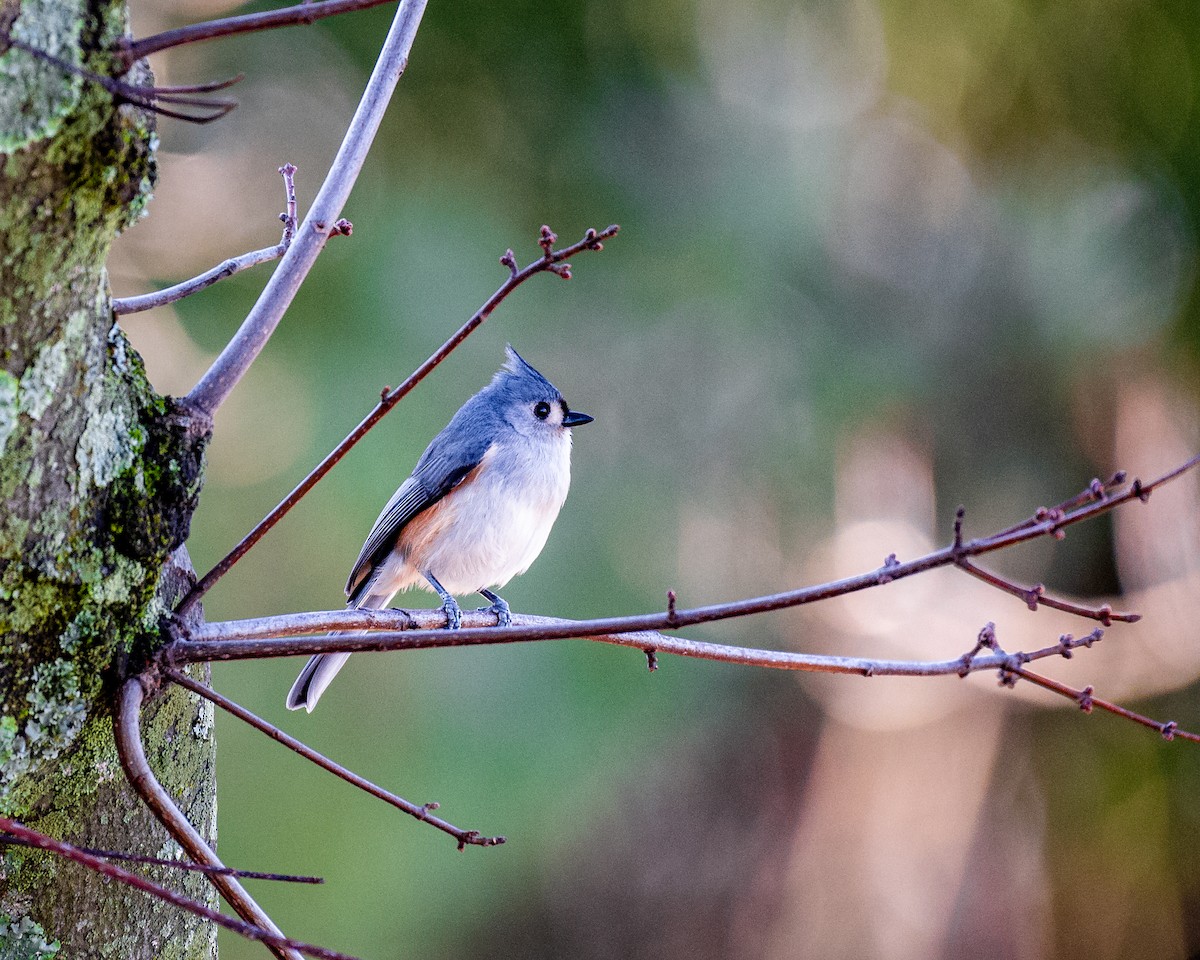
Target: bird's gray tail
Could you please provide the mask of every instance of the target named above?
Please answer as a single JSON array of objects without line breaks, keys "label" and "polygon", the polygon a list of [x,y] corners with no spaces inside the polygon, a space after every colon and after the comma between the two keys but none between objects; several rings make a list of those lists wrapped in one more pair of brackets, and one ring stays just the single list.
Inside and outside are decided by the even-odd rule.
[{"label": "bird's gray tail", "polygon": [[311,713],[324,691],[351,655],[348,653],[316,654],[310,658],[292,686],[285,703],[290,710],[304,709]]},{"label": "bird's gray tail", "polygon": [[[286,705],[289,710],[297,710],[303,708],[310,714],[325,690],[349,658],[350,653],[325,653],[311,657],[291,687],[286,700]],[[368,594],[359,599],[356,608],[379,609],[386,607],[392,595],[385,596]]]}]

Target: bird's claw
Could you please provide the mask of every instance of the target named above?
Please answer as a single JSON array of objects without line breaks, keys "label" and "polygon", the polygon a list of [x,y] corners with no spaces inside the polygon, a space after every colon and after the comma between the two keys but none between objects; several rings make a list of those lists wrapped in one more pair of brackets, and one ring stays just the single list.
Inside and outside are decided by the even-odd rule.
[{"label": "bird's claw", "polygon": [[442,605],[441,609],[446,617],[446,624],[445,628],[451,630],[456,630],[460,628],[461,624],[462,610],[453,598],[446,598]]},{"label": "bird's claw", "polygon": [[490,606],[478,608],[476,612],[489,613],[496,615],[498,627],[506,627],[511,625],[511,614],[509,605],[504,599],[497,597]]}]

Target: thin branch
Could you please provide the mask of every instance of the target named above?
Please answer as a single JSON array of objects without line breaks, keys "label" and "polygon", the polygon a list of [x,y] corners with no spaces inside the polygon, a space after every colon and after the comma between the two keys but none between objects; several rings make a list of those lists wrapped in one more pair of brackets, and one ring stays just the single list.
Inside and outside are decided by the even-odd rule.
[{"label": "thin branch", "polygon": [[204,273],[185,281],[152,293],[112,300],[112,308],[115,315],[120,316],[139,312],[176,302],[217,282],[256,265],[278,259],[286,252],[286,245],[281,243],[274,246],[250,252],[226,260]]},{"label": "thin branch", "polygon": [[1104,482],[1095,477],[1087,488],[1053,507],[1039,507],[1031,517],[1011,527],[1005,529],[1002,533],[1009,533],[1046,520],[1051,520],[1088,502],[1101,500],[1124,484],[1126,479],[1126,471],[1117,471]]},{"label": "thin branch", "polygon": [[[146,760],[141,741],[140,712],[146,691],[141,680],[135,677],[125,681],[119,693],[116,713],[114,717],[114,732],[118,753],[128,781],[152,812],[193,861],[216,867],[224,867],[207,842],[190,823],[154,776]],[[222,874],[210,876],[211,882],[243,920],[279,940],[285,937],[236,879]],[[298,960],[298,948],[281,946],[276,942],[264,940],[278,960]]]},{"label": "thin branch", "polygon": [[184,401],[190,408],[211,417],[253,362],[267,342],[328,239],[331,227],[340,215],[372,143],[395,86],[406,67],[408,57],[427,0],[402,0],[371,76],[336,157],[298,233],[237,333]]},{"label": "thin branch", "polygon": [[[376,652],[550,641],[578,638],[637,649],[649,654],[666,654],[761,668],[855,675],[929,677],[989,670],[1063,654],[1079,646],[1089,646],[1101,638],[1101,630],[1077,639],[1065,634],[1057,644],[1027,653],[960,656],[950,660],[924,661],[867,658],[750,648],[681,638],[648,630],[619,630],[615,625],[649,619],[645,617],[610,618],[606,620],[578,621],[514,614],[510,627],[478,626],[488,619],[486,614],[463,613],[463,627],[449,632],[436,610],[378,611],[368,618],[363,610],[289,615],[205,625],[196,632],[203,639],[173,641],[159,653],[167,669],[195,662],[274,658],[334,652]],[[407,622],[441,624],[432,628],[378,629],[384,613],[395,613],[394,623],[399,627]],[[368,630],[373,623],[375,632],[328,636],[326,630]]]},{"label": "thin branch", "polygon": [[[551,640],[587,637],[640,649],[756,666],[849,673],[923,675],[946,671],[943,665],[833,657],[821,657],[773,651],[748,651],[743,648],[684,640],[649,632],[741,617],[799,606],[879,586],[1043,536],[1047,536],[1134,499],[1147,499],[1153,490],[1200,464],[1200,455],[1146,485],[1136,480],[1127,488],[1070,510],[1061,516],[964,542],[958,522],[952,545],[903,563],[890,555],[881,568],[849,578],[769,595],[682,610],[669,601],[665,612],[577,621],[514,616],[513,625],[499,630],[468,614],[460,631],[440,629],[394,630],[422,618],[419,611],[404,612],[404,620],[387,624],[394,632],[374,635],[270,639],[286,632],[366,629],[387,613],[352,610],[249,621],[244,624],[209,624],[193,628],[177,627],[180,638],[164,647],[161,654],[166,664],[298,655],[321,652],[408,649]],[[293,628],[305,623],[304,631]]]},{"label": "thin branch", "polygon": [[65,858],[110,879],[118,881],[219,925],[250,940],[263,942],[276,953],[301,954],[326,960],[357,960],[349,955],[284,937],[274,931],[232,919],[198,902],[128,871],[84,850],[31,829],[11,819],[0,817],[0,830],[18,838],[27,845]]},{"label": "thin branch", "polygon": [[1012,674],[1053,692],[1075,701],[1083,712],[1090,714],[1095,707],[1156,731],[1166,740],[1170,741],[1179,738],[1200,743],[1200,735],[1181,729],[1175,721],[1158,721],[1095,696],[1091,685],[1079,690],[1020,667],[1011,670]]},{"label": "thin branch", "polygon": [[1023,587],[992,572],[982,569],[963,557],[955,562],[959,568],[986,583],[1023,600],[1031,610],[1036,610],[1038,606],[1045,606],[1088,619],[1093,619],[1108,627],[1113,622],[1135,623],[1141,619],[1141,614],[1126,612],[1114,612],[1109,604],[1092,607],[1078,604],[1046,594],[1044,584],[1036,584],[1031,587]]},{"label": "thin branch", "polygon": [[277,170],[283,178],[285,187],[286,209],[280,218],[284,224],[283,236],[280,243],[286,247],[294,238],[298,224],[298,208],[296,196],[294,178],[298,168],[290,162],[286,162]]},{"label": "thin branch", "polygon": [[[139,312],[176,302],[217,282],[251,267],[282,257],[289,247],[297,230],[297,209],[294,178],[297,168],[292,163],[286,163],[278,169],[284,180],[286,211],[279,216],[284,224],[283,234],[280,242],[274,246],[254,251],[229,259],[200,275],[156,292],[125,298],[117,298],[112,301],[113,313],[118,316]],[[353,227],[349,221],[339,220],[330,235],[349,235]]]},{"label": "thin branch", "polygon": [[[241,74],[226,80],[194,85],[157,87],[133,85],[95,72],[52,54],[13,36],[8,32],[2,38],[6,45],[23,51],[40,60],[102,87],[112,95],[118,103],[125,103],[182,121],[203,124],[219,119],[237,107],[235,100],[214,100],[189,96],[190,94],[214,92],[234,85],[244,79]],[[163,104],[204,108],[204,113],[187,113],[171,109]]]},{"label": "thin branch", "polygon": [[[81,852],[107,860],[113,860],[159,866],[186,871],[199,872],[209,874],[222,874],[243,879],[256,879],[306,884],[324,884],[324,879],[320,877],[243,870],[226,867],[217,867],[186,861],[181,861],[129,853],[125,852],[84,847],[77,847]],[[31,841],[0,831],[0,845],[35,846]]]},{"label": "thin branch", "polygon": [[138,59],[176,46],[244,33],[295,25],[309,24],[319,19],[381,5],[392,0],[323,0],[323,2],[307,2],[285,8],[212,20],[177,28],[136,40],[125,40],[119,51],[126,72]]},{"label": "thin branch", "polygon": [[510,276],[467,321],[398,387],[384,391],[380,400],[368,415],[274,508],[220,561],[187,594],[175,610],[178,615],[186,613],[224,575],[349,452],[358,441],[475,330],[484,323],[494,310],[519,286],[537,273],[551,271],[559,273],[565,269],[569,278],[568,258],[585,250],[603,250],[603,241],[615,235],[620,230],[615,224],[601,231],[589,229],[580,241],[556,251],[551,248],[556,236],[545,225],[541,228],[540,241],[544,254],[523,269],[518,269],[513,252],[508,249],[500,262],[509,268]]},{"label": "thin branch", "polygon": [[[573,621],[513,614],[511,627],[483,626],[491,617],[479,612],[465,613],[461,630],[451,632],[433,625],[445,623],[440,610],[343,611],[290,615],[201,625],[195,634],[206,639],[175,641],[162,650],[164,662],[173,664],[213,659],[235,660],[335,652],[370,652],[556,640],[578,637],[644,651],[651,671],[656,670],[660,653],[761,668],[875,677],[882,676],[925,677],[956,675],[962,677],[982,671],[998,670],[1002,684],[1012,686],[1013,678],[1022,677],[1053,692],[1076,700],[1086,712],[1095,706],[1155,730],[1169,740],[1177,736],[1200,743],[1200,735],[1180,729],[1174,721],[1159,722],[1093,696],[1091,686],[1080,691],[1025,669],[1024,664],[1054,657],[1070,659],[1077,648],[1090,647],[1104,637],[1101,627],[1079,637],[1064,633],[1055,644],[1032,651],[1007,653],[996,643],[993,623],[984,626],[974,647],[955,659],[938,661],[888,660],[755,649],[685,639],[650,631],[596,634],[589,631],[599,621]],[[372,631],[355,635],[306,636],[314,630]],[[407,630],[388,630],[385,626],[410,624],[422,624]],[[532,627],[551,627],[533,636]],[[174,679],[177,672],[168,668],[167,675]]]},{"label": "thin branch", "polygon": [[179,671],[167,670],[163,676],[206,699],[322,768],[417,819],[430,824],[455,838],[460,852],[468,845],[495,846],[505,842],[505,837],[486,837],[474,830],[463,830],[431,814],[440,806],[436,803],[415,804],[378,786],[321,754],[315,750],[210,688],[196,682]]}]

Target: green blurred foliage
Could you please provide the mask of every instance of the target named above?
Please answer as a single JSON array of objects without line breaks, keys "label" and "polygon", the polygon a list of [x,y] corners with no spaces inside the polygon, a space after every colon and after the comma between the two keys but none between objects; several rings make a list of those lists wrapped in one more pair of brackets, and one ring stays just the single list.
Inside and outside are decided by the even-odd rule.
[{"label": "green blurred foliage", "polygon": [[[846,437],[873,423],[910,439],[931,461],[941,525],[961,501],[975,532],[1011,522],[1116,467],[1111,436],[1121,385],[1135,375],[1170,382],[1191,414],[1200,331],[1194,252],[1200,227],[1200,17],[1190,0],[754,0],[449,2],[433,0],[380,137],[347,210],[355,236],[330,244],[245,387],[257,401],[223,426],[189,549],[205,570],[361,418],[384,383],[398,383],[500,283],[505,246],[532,260],[539,223],[572,240],[588,225],[624,228],[603,253],[579,256],[570,285],[546,276],[526,286],[377,429],[205,602],[210,620],[338,606],[346,571],[379,508],[453,410],[492,374],[509,340],[597,422],[577,432],[573,490],[543,557],[504,592],[514,609],[583,617],[662,608],[669,587],[688,605],[793,587],[809,547],[836,530],[834,479]],[[363,774],[467,827],[509,835],[506,847],[455,854],[452,841],[347,788],[223,716],[219,721],[221,856],[239,867],[325,874],[326,887],[254,889],[288,934],[364,956],[773,956],[763,937],[749,937],[717,907],[780,867],[778,837],[799,814],[820,711],[792,678],[672,660],[650,675],[640,654],[575,643],[354,658],[311,716],[287,714],[281,702],[299,662],[216,666],[218,688]],[[1156,957],[1200,952],[1195,754],[1116,721],[1064,711],[1014,719],[1032,756],[1050,896],[1048,935],[998,937],[974,952],[952,939],[948,956],[1085,956],[1094,904],[1133,903],[1111,956],[1138,956],[1163,901],[1185,918],[1183,940]],[[171,62],[191,80],[246,71],[226,132],[161,124],[166,151],[213,157],[235,145],[259,151],[246,190],[275,190],[267,173],[304,146],[331,155],[342,130],[271,121],[267,92],[354,100],[391,19],[391,7],[182,51]],[[1078,594],[1116,592],[1112,528],[1102,521],[995,563],[1020,578]],[[216,352],[257,296],[262,276],[234,278],[178,306],[184,331],[202,351]],[[693,631],[693,636],[822,650],[822,633],[804,613]],[[1194,687],[1143,707],[1198,725]],[[962,629],[960,653],[983,620],[1022,613],[999,595]],[[220,231],[222,216],[197,198],[196,230]],[[298,175],[303,206],[323,171],[309,164]],[[226,937],[223,958],[259,957],[261,950]],[[265,461],[258,480],[221,466]],[[987,877],[982,854],[967,875]]]}]

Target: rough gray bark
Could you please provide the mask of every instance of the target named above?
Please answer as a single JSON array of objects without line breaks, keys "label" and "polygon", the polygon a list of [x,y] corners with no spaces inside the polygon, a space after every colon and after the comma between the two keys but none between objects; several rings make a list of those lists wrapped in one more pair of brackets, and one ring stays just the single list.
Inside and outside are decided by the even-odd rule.
[{"label": "rough gray bark", "polygon": [[[153,118],[144,111],[118,106],[103,88],[9,48],[0,61],[0,504],[0,812],[73,843],[163,856],[177,849],[125,784],[113,744],[110,705],[117,681],[160,643],[161,619],[189,572],[181,547],[198,493],[208,427],[152,391],[138,357],[113,321],[104,264],[111,240],[143,213],[154,179]],[[72,864],[13,846],[0,862],[0,958],[52,956],[59,940],[63,957],[210,958],[216,953],[212,927],[134,891],[123,890]],[[211,837],[215,828],[211,709],[176,689],[149,705],[144,722],[147,752],[156,773],[200,830]],[[98,73],[111,73],[116,59],[108,53],[127,29],[124,0],[0,0],[0,22],[26,43]],[[201,877],[149,870],[155,880],[203,899],[210,896]]]}]

